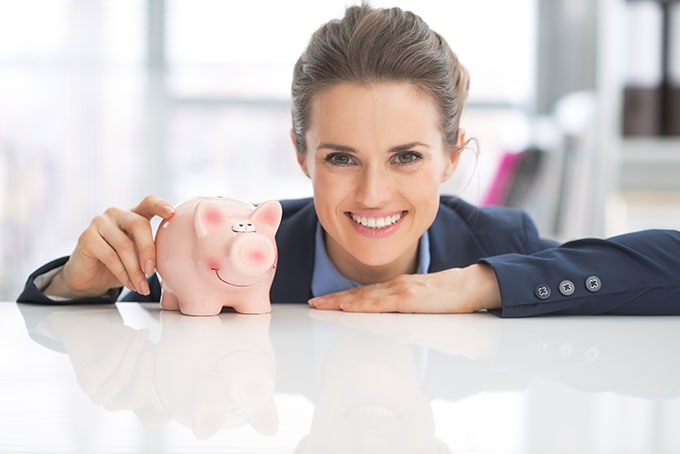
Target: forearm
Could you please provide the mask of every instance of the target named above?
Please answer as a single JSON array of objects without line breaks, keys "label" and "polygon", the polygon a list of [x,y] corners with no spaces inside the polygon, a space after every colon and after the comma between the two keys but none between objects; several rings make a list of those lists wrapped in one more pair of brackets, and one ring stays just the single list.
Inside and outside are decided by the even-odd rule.
[{"label": "forearm", "polygon": [[[587,238],[576,240],[531,254],[510,253],[481,259],[492,267],[497,277],[502,296],[502,317],[522,317],[549,314],[572,314],[576,315],[605,314],[638,315],[680,315],[680,279],[677,274],[680,267],[680,232],[667,230],[648,230],[625,234],[607,239]],[[595,287],[588,285],[593,279],[599,283]],[[561,286],[566,284],[571,291],[564,291]]]}]

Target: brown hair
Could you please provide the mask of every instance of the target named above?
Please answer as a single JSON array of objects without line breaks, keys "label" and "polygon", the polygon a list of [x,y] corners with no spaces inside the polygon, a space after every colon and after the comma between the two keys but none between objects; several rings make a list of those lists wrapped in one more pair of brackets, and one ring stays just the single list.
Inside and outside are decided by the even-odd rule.
[{"label": "brown hair", "polygon": [[441,120],[441,129],[446,147],[455,147],[458,140],[458,130],[461,113],[469,88],[469,75],[445,40],[435,32],[417,15],[399,8],[374,8],[364,5],[348,7],[343,18],[330,21],[322,26],[313,34],[307,47],[295,64],[292,85],[292,120],[297,152],[304,155],[306,151],[305,134],[309,126],[310,108],[314,96],[326,88],[342,82],[366,84],[381,82],[409,82],[432,97],[438,106]]}]

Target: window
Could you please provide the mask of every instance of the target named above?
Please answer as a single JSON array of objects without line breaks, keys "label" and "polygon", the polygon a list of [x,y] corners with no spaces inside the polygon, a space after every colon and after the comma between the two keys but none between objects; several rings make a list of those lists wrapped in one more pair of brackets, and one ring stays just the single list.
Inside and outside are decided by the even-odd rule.
[{"label": "window", "polygon": [[[342,17],[345,1],[286,1],[241,2],[218,0],[49,0],[3,0],[0,4],[0,294],[0,299],[16,298],[29,272],[48,260],[69,253],[92,218],[110,206],[132,208],[148,193],[157,193],[174,204],[196,195],[227,195],[251,201],[312,195],[310,183],[298,168],[289,135],[290,125],[289,93],[293,66],[313,31],[329,19]],[[493,169],[493,157],[508,126],[532,97],[535,0],[477,2],[405,1],[390,3],[375,0],[374,6],[398,6],[415,11],[447,39],[471,74],[471,94],[462,125],[480,141],[483,155],[475,182],[467,186],[471,171],[462,171],[459,185],[442,189],[449,193],[470,187],[470,200],[475,201]],[[155,67],[146,63],[148,53],[165,62]]]}]

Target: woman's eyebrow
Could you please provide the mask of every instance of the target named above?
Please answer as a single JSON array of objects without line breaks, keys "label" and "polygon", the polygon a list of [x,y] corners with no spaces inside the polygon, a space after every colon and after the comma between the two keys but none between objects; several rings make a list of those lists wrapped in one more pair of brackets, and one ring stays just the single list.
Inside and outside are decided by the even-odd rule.
[{"label": "woman's eyebrow", "polygon": [[[317,150],[322,149],[328,149],[342,152],[353,153],[358,153],[354,148],[348,146],[331,143],[321,143],[317,148]],[[395,153],[412,149],[416,146],[420,146],[428,148],[431,148],[431,146],[427,144],[419,142],[413,142],[405,144],[399,145],[393,147],[388,150],[388,153]]]}]

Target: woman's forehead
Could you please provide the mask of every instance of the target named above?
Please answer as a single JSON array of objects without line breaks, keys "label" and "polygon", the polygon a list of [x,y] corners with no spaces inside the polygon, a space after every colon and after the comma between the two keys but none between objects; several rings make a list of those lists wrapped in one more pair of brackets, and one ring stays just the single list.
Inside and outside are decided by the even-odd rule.
[{"label": "woman's forehead", "polygon": [[417,141],[428,143],[439,135],[439,118],[435,104],[431,98],[407,83],[384,83],[365,85],[342,83],[325,90],[314,99],[311,108],[311,122],[308,132],[312,137],[316,135],[325,142],[353,137],[358,141],[375,140],[402,143]]},{"label": "woman's forehead", "polygon": [[362,107],[386,106],[391,108],[420,106],[429,109],[436,105],[435,100],[421,89],[409,82],[388,82],[364,83],[341,82],[330,86],[316,94],[311,105],[324,108],[342,108],[347,106]]}]

